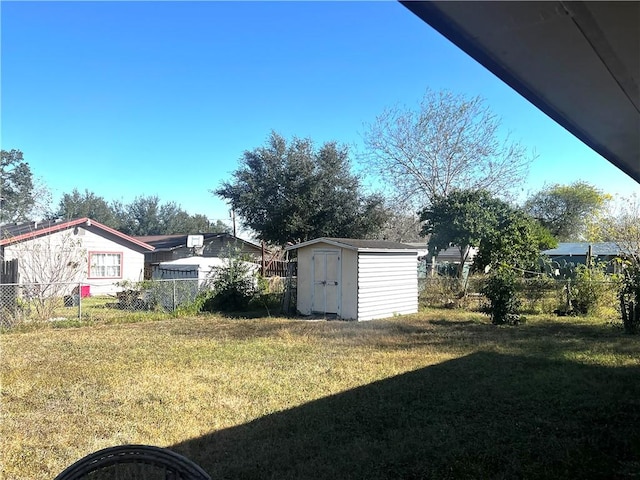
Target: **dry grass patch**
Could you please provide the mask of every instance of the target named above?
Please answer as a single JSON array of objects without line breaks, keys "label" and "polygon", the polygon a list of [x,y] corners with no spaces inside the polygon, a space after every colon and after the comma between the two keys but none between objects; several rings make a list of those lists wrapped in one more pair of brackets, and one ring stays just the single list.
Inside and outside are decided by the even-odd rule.
[{"label": "dry grass patch", "polygon": [[[127,442],[171,446],[201,463],[209,472],[223,478],[424,478],[427,466],[442,479],[447,471],[473,477],[487,471],[495,478],[524,471],[521,461],[500,459],[499,429],[505,432],[505,442],[521,456],[543,448],[534,442],[522,451],[522,435],[506,427],[517,422],[546,434],[561,429],[548,418],[529,426],[529,415],[545,416],[538,404],[545,399],[561,419],[572,413],[581,391],[572,390],[572,376],[578,381],[593,377],[592,391],[609,390],[595,408],[612,410],[610,395],[624,387],[630,392],[613,427],[640,418],[628,410],[640,387],[623,382],[640,364],[638,341],[609,326],[579,319],[534,319],[519,327],[495,327],[478,314],[433,310],[410,316],[371,322],[309,322],[275,318],[246,320],[206,317],[13,333],[0,336],[2,387],[2,479],[51,478],[76,459],[100,448]],[[618,471],[640,458],[637,448],[626,443],[629,434],[622,426],[621,437],[612,439],[609,427],[603,435],[617,450],[626,445]],[[426,446],[438,450],[438,439],[451,449],[439,459],[422,451]],[[581,432],[595,417],[572,420],[571,432]],[[565,464],[570,466],[592,451],[585,447]],[[505,405],[495,405],[491,398],[505,402],[505,391],[514,398]],[[472,437],[485,436],[479,445],[465,447]],[[350,450],[345,458],[336,442]],[[540,468],[549,468],[543,453]],[[565,448],[564,433],[556,446]],[[570,392],[564,397],[558,381]],[[446,425],[457,424],[457,433]],[[478,406],[492,413],[488,418]],[[602,468],[614,468],[602,460]],[[560,468],[555,478],[564,478]],[[548,399],[545,389],[555,396]],[[587,395],[590,402],[599,397]]]}]

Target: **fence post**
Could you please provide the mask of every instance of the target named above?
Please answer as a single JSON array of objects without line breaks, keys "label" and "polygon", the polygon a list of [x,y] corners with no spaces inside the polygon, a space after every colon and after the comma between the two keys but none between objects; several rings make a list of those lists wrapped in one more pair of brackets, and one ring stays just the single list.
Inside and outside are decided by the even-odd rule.
[{"label": "fence post", "polygon": [[172,306],[173,304],[172,312],[175,313],[176,307],[176,279],[173,279],[173,291]]},{"label": "fence post", "polygon": [[82,320],[82,282],[79,282],[78,287],[78,320]]}]

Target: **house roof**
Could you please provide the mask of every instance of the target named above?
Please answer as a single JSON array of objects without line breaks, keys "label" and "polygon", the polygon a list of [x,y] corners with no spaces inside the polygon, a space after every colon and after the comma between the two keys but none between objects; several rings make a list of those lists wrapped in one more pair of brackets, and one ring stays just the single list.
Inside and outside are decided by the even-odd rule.
[{"label": "house roof", "polygon": [[[134,237],[137,239],[155,247],[155,251],[168,251],[180,248],[186,247],[188,235],[184,234],[176,234],[172,235],[164,235],[142,236]],[[258,250],[262,248],[261,246],[226,233],[202,233],[205,242],[209,242],[214,239],[227,237],[233,240],[239,241]]]},{"label": "house roof", "polygon": [[147,250],[153,250],[154,247],[140,240],[118,231],[89,218],[85,217],[66,221],[54,221],[30,222],[19,224],[9,224],[0,226],[0,246],[8,245],[69,229],[77,226],[81,226],[85,229],[99,231],[119,238],[125,241]]},{"label": "house roof", "polygon": [[615,256],[619,255],[623,252],[616,243],[612,242],[593,243],[585,242],[567,242],[565,243],[559,243],[557,247],[553,249],[544,250],[542,253],[549,256],[579,256],[586,255],[590,244],[592,248],[592,255],[601,256]]},{"label": "house roof", "polygon": [[293,250],[319,243],[326,243],[338,247],[361,252],[379,252],[383,251],[392,252],[417,252],[419,250],[414,246],[398,242],[379,240],[371,240],[325,237],[319,238],[286,247],[286,250]]},{"label": "house roof", "polygon": [[515,2],[495,1],[486,2],[424,1],[401,0],[402,4],[468,54],[525,98],[587,145],[640,183],[640,144],[638,137],[640,124],[640,2],[622,1],[519,1]]}]

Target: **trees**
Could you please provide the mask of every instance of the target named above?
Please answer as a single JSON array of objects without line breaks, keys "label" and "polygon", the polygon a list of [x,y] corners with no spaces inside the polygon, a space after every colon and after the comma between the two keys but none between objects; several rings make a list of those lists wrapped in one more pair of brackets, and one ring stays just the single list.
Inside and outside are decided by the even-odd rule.
[{"label": "trees", "polygon": [[606,194],[587,182],[578,181],[568,185],[555,184],[545,188],[527,199],[523,207],[528,214],[537,219],[560,241],[582,240],[586,235],[585,229],[589,223],[606,204],[611,199],[610,195]]},{"label": "trees", "polygon": [[84,193],[80,193],[76,188],[70,193],[63,194],[59,202],[58,210],[53,215],[54,218],[61,219],[72,219],[85,217],[90,218],[116,229],[120,227],[112,206],[103,198],[86,189]]},{"label": "trees", "polygon": [[86,190],[82,193],[75,189],[70,193],[63,194],[56,212],[52,214],[50,219],[69,219],[87,217],[130,235],[141,235],[183,234],[214,231],[215,232],[228,232],[230,227],[219,221],[213,224],[202,214],[191,215],[185,211],[174,202],[170,202],[162,204],[157,196],[137,196],[129,205],[116,201],[109,203],[104,198]]},{"label": "trees", "polygon": [[25,288],[25,298],[31,301],[38,319],[45,320],[54,316],[55,310],[60,304],[64,295],[70,292],[74,284],[80,281],[83,274],[87,269],[87,254],[80,241],[69,232],[62,232],[54,235],[46,235],[35,239],[29,242],[18,243],[12,254],[12,258],[17,258],[20,264],[20,279]]},{"label": "trees", "polygon": [[387,109],[368,126],[364,138],[368,160],[391,187],[396,198],[403,205],[409,205],[415,212],[420,206],[429,205],[434,199],[445,197],[455,189],[484,190],[495,195],[504,195],[522,182],[534,157],[519,143],[499,139],[498,132],[500,121],[485,105],[480,97],[469,98],[446,91],[437,93],[428,90],[415,110],[396,107]]},{"label": "trees", "polygon": [[33,193],[34,186],[32,173],[28,164],[23,157],[23,153],[19,150],[13,149],[9,151],[5,150],[1,150],[0,166],[0,224],[11,222],[19,222],[28,220],[31,211],[35,204]]},{"label": "trees", "polygon": [[368,195],[363,192],[359,178],[351,173],[347,149],[332,142],[326,143],[316,150],[311,140],[294,138],[289,142],[272,131],[265,145],[243,153],[240,166],[233,174],[233,180],[226,182],[212,192],[228,201],[237,214],[242,217],[246,226],[256,231],[260,239],[276,244],[283,245],[289,242],[303,241],[322,236],[362,237],[373,234],[380,229],[386,218],[382,197],[378,195]]},{"label": "trees", "polygon": [[624,328],[627,333],[638,333],[640,329],[640,197],[633,196],[622,201],[619,206],[619,210],[615,216],[603,223],[602,228],[606,237],[614,240],[620,249],[624,253],[622,281],[621,289],[619,294],[622,320]]},{"label": "trees", "polygon": [[124,233],[135,236],[154,235],[185,234],[210,231],[212,225],[204,215],[191,215],[178,206],[175,202],[161,203],[158,196],[138,196],[131,203],[127,204],[114,203],[115,214],[119,225],[119,229]]},{"label": "trees", "polygon": [[534,266],[541,248],[549,248],[553,240],[546,230],[525,214],[493,196],[487,190],[453,190],[446,196],[442,195],[436,196],[430,206],[422,210],[420,219],[425,222],[422,233],[430,236],[428,244],[430,252],[436,253],[453,245],[460,249],[460,262],[458,268],[458,276],[462,275],[462,269],[472,247],[477,248],[478,252],[474,260],[474,268],[481,269],[489,265],[504,263],[517,268],[526,269]]},{"label": "trees", "polygon": [[429,206],[422,210],[420,218],[424,223],[422,233],[429,236],[428,247],[430,252],[434,254],[451,246],[459,247],[460,254],[460,262],[458,268],[458,276],[461,276],[463,267],[468,258],[471,248],[478,247],[489,231],[497,227],[499,211],[505,208],[503,202],[495,199],[485,190],[454,190],[447,195],[441,194],[436,195]]},{"label": "trees", "polygon": [[557,246],[557,242],[546,228],[520,210],[505,205],[504,209],[498,214],[497,223],[493,229],[489,229],[480,243],[478,251],[474,260],[474,269],[482,271],[488,266],[495,267],[502,264],[521,270],[534,270],[537,266],[541,251]]}]

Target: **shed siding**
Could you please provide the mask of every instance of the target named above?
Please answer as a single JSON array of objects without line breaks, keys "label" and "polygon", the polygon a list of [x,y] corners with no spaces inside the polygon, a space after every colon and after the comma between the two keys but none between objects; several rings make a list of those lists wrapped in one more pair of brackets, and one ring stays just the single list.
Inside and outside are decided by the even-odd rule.
[{"label": "shed siding", "polygon": [[358,320],[369,320],[390,317],[397,314],[410,314],[418,311],[417,255],[414,251],[410,254],[393,252],[385,253],[372,253],[360,252],[358,259]]},{"label": "shed siding", "polygon": [[342,249],[341,253],[342,257],[342,280],[341,319],[353,320],[357,319],[358,312],[357,297],[358,282],[357,269],[358,256],[357,252],[352,250]]}]

